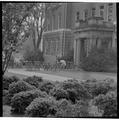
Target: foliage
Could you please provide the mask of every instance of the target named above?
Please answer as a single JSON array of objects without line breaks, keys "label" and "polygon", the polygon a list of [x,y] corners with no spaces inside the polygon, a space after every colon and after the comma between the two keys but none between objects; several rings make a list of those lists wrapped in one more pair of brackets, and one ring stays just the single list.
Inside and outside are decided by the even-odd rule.
[{"label": "foliage", "polygon": [[58,99],[66,98],[68,100],[72,101],[73,104],[74,102],[75,104],[76,100],[85,99],[90,99],[91,97],[90,93],[86,90],[82,84],[81,84],[76,80],[71,79],[73,80],[68,80],[61,83],[57,85],[56,86],[51,92],[51,96],[52,94],[56,99],[60,100]]},{"label": "foliage", "polygon": [[2,81],[3,85],[3,89],[4,89],[8,90],[9,86],[12,82],[18,82],[19,80],[19,78],[15,76],[7,77],[8,76],[3,76],[3,80]]},{"label": "foliage", "polygon": [[31,85],[36,86],[34,87],[38,88],[40,83],[44,81],[43,80],[41,77],[33,76],[32,77],[28,77],[24,79],[23,80]]},{"label": "foliage", "polygon": [[25,109],[33,100],[34,99],[40,96],[41,97],[45,97],[48,95],[44,92],[39,91],[41,90],[32,90],[30,91],[26,91],[20,92],[16,94],[12,97],[11,104],[13,114],[14,113],[24,113]]},{"label": "foliage", "polygon": [[60,57],[58,57],[58,60],[64,60],[68,62],[73,62],[73,59],[74,55],[73,57],[74,52],[75,51],[71,50],[67,53],[67,55]]},{"label": "foliage", "polygon": [[88,56],[84,58],[85,59],[81,62],[80,67],[87,71],[102,72],[108,72],[110,68],[115,67],[117,64],[117,54],[114,50],[110,49],[98,48],[93,48],[90,52]]},{"label": "foliage", "polygon": [[31,50],[33,51],[29,50],[26,50],[23,56],[25,61],[29,61],[33,62],[38,61],[43,62],[44,61],[43,52],[42,52],[39,50]]},{"label": "foliage", "polygon": [[41,83],[39,87],[40,90],[43,91],[47,92],[49,95],[49,93],[55,86],[55,84],[53,82],[45,81]]},{"label": "foliage", "polygon": [[58,105],[58,109],[56,115],[54,116],[58,117],[62,117],[65,118],[63,117],[67,118],[74,117],[72,118],[76,117],[74,118],[81,117],[89,117],[88,107],[88,103],[85,101],[80,101],[75,104],[72,104],[68,101],[64,99],[60,100],[62,101],[59,101]]},{"label": "foliage", "polygon": [[50,93],[52,96],[56,98],[56,100],[65,99],[69,99],[69,97],[67,91],[60,88],[55,87]]},{"label": "foliage", "polygon": [[57,103],[55,99],[51,97],[49,98],[43,98],[39,97],[39,98],[34,99],[31,103],[26,109],[26,115],[32,117],[47,117],[49,115],[54,115],[56,112],[56,107]]},{"label": "foliage", "polygon": [[117,93],[115,92],[111,92],[113,91],[109,92],[105,95],[103,94],[98,95],[100,96],[95,97],[93,101],[94,105],[99,106],[97,107],[101,110],[103,110],[103,117],[116,117],[117,115]]},{"label": "foliage", "polygon": [[67,90],[69,97],[72,101],[73,102],[75,103],[75,100],[86,99],[90,99],[91,97],[90,93],[86,90],[84,86],[76,80],[75,80],[71,79],[73,80],[68,80],[64,82],[63,81],[62,88],[65,90]]},{"label": "foliage", "polygon": [[13,96],[10,95],[8,90],[4,89],[3,92],[2,101],[3,99],[3,105],[10,105],[11,103],[11,97]]},{"label": "foliage", "polygon": [[9,93],[13,95],[16,93],[18,93],[24,91],[28,91],[34,89],[36,89],[35,86],[33,86],[26,82],[22,80],[19,81],[15,83],[10,84],[9,87]]},{"label": "foliage", "polygon": [[3,92],[3,104],[11,105],[12,109],[12,112],[20,113],[24,112],[26,116],[37,117],[76,117],[74,118],[83,117],[116,117],[117,115],[117,88],[116,84],[114,80],[109,78],[102,80],[91,79],[83,81],[79,81],[74,79],[70,79],[66,81],[62,82],[52,82],[46,81],[39,77],[35,76],[20,80],[18,80],[17,81],[15,77],[9,77],[13,79],[9,82],[14,81],[9,85],[9,89],[4,89]]},{"label": "foliage", "polygon": [[3,61],[2,66],[2,74],[4,75],[5,72],[8,66],[12,53],[16,51],[28,37],[29,28],[27,22],[28,22],[27,20],[30,15],[31,15],[30,13],[33,8],[35,4],[33,3],[28,3],[30,4],[24,3],[2,3],[2,48],[3,46],[2,53],[3,57],[2,58]]},{"label": "foliage", "polygon": [[8,99],[9,101],[8,97],[9,91],[7,90],[3,90],[2,95],[3,105],[8,104],[9,104],[9,102]]},{"label": "foliage", "polygon": [[102,80],[98,80],[98,81],[94,79],[95,80],[87,80],[81,83],[84,85],[84,86],[90,93],[93,97],[98,96],[100,94],[105,94],[109,91],[116,90],[116,85],[114,84],[114,80],[109,78]]},{"label": "foliage", "polygon": [[3,92],[3,96],[6,96],[9,92],[9,91],[4,89]]}]

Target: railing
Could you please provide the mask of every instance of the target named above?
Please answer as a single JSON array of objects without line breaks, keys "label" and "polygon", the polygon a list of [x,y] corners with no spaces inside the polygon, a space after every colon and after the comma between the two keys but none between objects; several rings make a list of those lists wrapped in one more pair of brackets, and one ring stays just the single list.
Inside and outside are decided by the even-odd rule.
[{"label": "railing", "polygon": [[40,62],[38,61],[32,61],[34,62],[30,61],[25,61],[21,63],[16,63],[9,65],[9,68],[24,68],[28,70],[42,70],[40,69],[47,71],[54,71],[67,70],[67,71],[70,70],[74,70],[79,66],[74,65],[73,62],[67,62],[66,66],[65,66],[60,63],[55,63],[53,64]]},{"label": "railing", "polygon": [[113,23],[105,21],[104,21],[99,17],[91,17],[93,18],[89,18],[88,20],[79,20],[75,25],[76,29],[83,28],[84,28],[87,27],[85,28],[90,27],[102,27],[113,28]]}]

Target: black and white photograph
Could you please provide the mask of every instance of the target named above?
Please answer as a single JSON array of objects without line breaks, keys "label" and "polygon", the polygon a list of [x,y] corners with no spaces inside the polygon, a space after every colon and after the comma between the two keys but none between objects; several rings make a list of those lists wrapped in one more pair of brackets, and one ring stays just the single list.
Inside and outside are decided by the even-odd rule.
[{"label": "black and white photograph", "polygon": [[9,117],[49,118],[114,118],[118,117],[117,112],[117,2],[83,2],[83,0],[81,2],[65,1],[15,1],[1,1],[2,7],[2,117]]}]

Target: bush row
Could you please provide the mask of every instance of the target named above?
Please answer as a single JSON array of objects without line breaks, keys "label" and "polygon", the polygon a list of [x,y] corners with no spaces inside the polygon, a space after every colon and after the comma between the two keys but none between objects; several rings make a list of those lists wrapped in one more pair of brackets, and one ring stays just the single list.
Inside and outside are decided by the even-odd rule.
[{"label": "bush row", "polygon": [[37,117],[75,117],[106,116],[116,116],[116,107],[117,105],[116,100],[117,96],[116,95],[117,93],[115,92],[117,89],[115,82],[111,79],[107,79],[98,81],[94,80],[88,80],[79,82],[78,80],[73,80],[75,79],[65,81],[63,82],[55,83],[43,80],[39,77],[33,76],[34,77],[29,77],[23,80],[19,80],[10,84],[8,90],[4,89],[3,92],[3,98],[10,104],[11,104],[13,114],[14,113],[25,113],[27,117],[28,116]]},{"label": "bush row", "polygon": [[[84,58],[80,65],[81,68],[87,71],[102,72],[110,72],[110,70],[112,69],[110,68],[115,68],[116,65],[117,67],[117,52],[112,49],[102,48],[92,48],[92,49],[87,57]],[[116,71],[114,70],[112,71],[111,72]]]}]

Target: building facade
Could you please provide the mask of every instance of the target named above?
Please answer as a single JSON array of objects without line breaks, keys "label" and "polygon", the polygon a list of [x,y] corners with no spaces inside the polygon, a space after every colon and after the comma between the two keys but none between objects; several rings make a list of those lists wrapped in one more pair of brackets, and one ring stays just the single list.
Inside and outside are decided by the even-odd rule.
[{"label": "building facade", "polygon": [[[43,48],[45,60],[47,62],[54,63],[57,57],[60,57],[65,56],[70,53],[70,51],[74,50],[74,63],[78,65],[81,60],[82,60],[82,56],[88,55],[89,50],[91,49],[92,45],[96,44],[101,45],[101,42],[105,39],[111,41],[108,46],[116,48],[116,39],[113,24],[116,24],[116,4],[114,3],[49,3],[47,4],[52,4],[52,7],[49,7],[46,12],[46,26],[47,26],[44,33],[43,34]],[[96,40],[97,41],[99,42],[97,44]],[[79,41],[81,42],[76,42]]]}]

